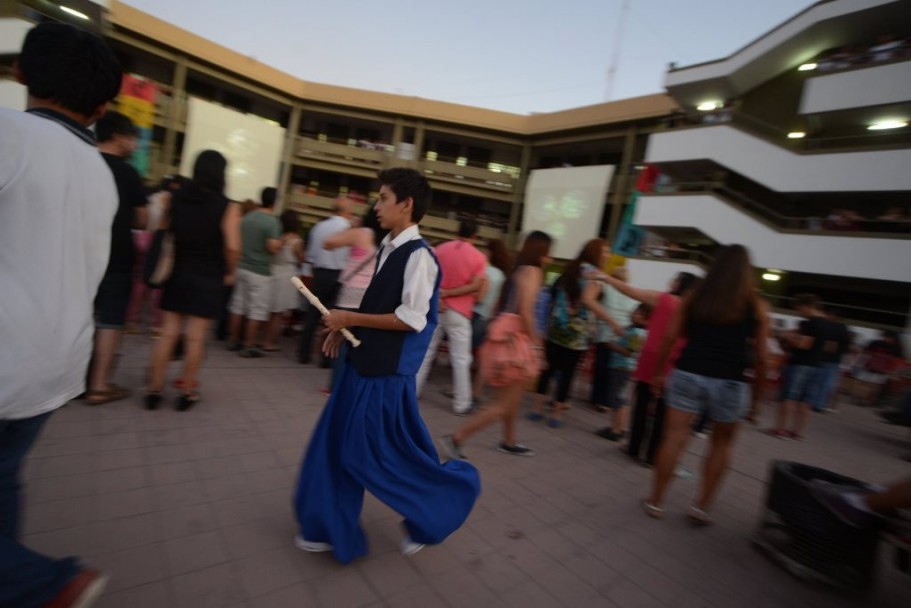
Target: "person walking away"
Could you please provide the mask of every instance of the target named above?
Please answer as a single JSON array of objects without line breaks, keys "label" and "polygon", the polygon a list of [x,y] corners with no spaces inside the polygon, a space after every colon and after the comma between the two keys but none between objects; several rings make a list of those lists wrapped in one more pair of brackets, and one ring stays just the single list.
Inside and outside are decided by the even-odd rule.
[{"label": "person walking away", "polygon": [[261,326],[270,320],[273,282],[271,276],[273,256],[282,246],[280,221],[273,214],[274,206],[277,199],[277,189],[267,186],[261,193],[261,207],[243,217],[241,222],[242,254],[237,270],[230,308],[231,313],[229,350],[239,351],[240,356],[247,358],[258,358],[265,355],[256,345]]},{"label": "person walking away", "polygon": [[87,369],[92,351],[93,301],[110,259],[111,225],[118,207],[118,191],[111,171],[99,153],[90,127],[119,93],[123,73],[115,55],[100,37],[67,24],[46,22],[29,29],[13,69],[16,79],[27,87],[27,109],[24,113],[0,107],[0,291],[4,297],[0,315],[0,554],[0,605],[21,608],[38,608],[50,605],[88,607],[103,593],[107,576],[81,565],[76,558],[53,559],[20,545],[22,508],[20,471],[27,455],[52,413],[85,390]]},{"label": "person walking away", "polygon": [[145,399],[145,409],[155,410],[162,400],[166,368],[171,359],[175,347],[182,334],[185,346],[182,374],[176,383],[179,392],[177,409],[184,412],[200,400],[197,377],[203,359],[206,335],[213,320],[217,319],[223,310],[224,286],[232,284],[241,246],[240,224],[241,206],[230,202],[224,195],[227,160],[215,150],[205,150],[198,155],[194,163],[191,182],[175,194],[171,204],[168,226],[174,235],[174,265],[171,275],[164,284],[161,305],[164,315],[162,337],[154,344]]},{"label": "person walking away", "polygon": [[[678,306],[662,338],[651,388],[655,394],[664,393],[668,406],[663,439],[655,466],[653,490],[643,506],[650,517],[660,518],[663,514],[664,499],[680,456],[690,439],[692,425],[698,416],[707,413],[714,426],[705,463],[700,490],[687,515],[693,523],[700,525],[712,524],[711,511],[724,473],[728,467],[737,431],[752,402],[759,401],[763,396],[769,325],[768,304],[758,296],[748,250],[740,244],[724,246],[709,269],[705,278]],[[663,372],[680,337],[686,337],[686,345],[666,380]],[[751,359],[755,362],[753,391],[744,375]]]},{"label": "person walking away", "polygon": [[146,227],[146,200],[144,187],[137,171],[127,163],[138,145],[138,130],[129,118],[117,112],[109,111],[97,121],[95,129],[99,148],[114,177],[118,192],[119,204],[111,229],[111,251],[108,266],[95,299],[95,314],[96,326],[93,356],[89,374],[89,388],[85,397],[87,405],[99,405],[127,397],[131,391],[110,382],[126,319],[132,288],[135,256],[133,244],[132,229]]},{"label": "person walking away", "polygon": [[535,310],[537,301],[544,284],[543,268],[550,262],[551,237],[542,231],[532,231],[525,239],[517,256],[515,269],[504,286],[500,307],[501,311],[489,325],[487,337],[479,352],[480,364],[479,374],[483,383],[496,389],[493,401],[484,405],[476,412],[454,433],[441,437],[441,447],[450,459],[466,459],[461,449],[471,436],[497,422],[502,422],[502,439],[497,449],[502,453],[518,456],[534,456],[533,450],[517,441],[517,421],[523,395],[529,382],[538,376],[542,363],[543,340],[538,329]]}]

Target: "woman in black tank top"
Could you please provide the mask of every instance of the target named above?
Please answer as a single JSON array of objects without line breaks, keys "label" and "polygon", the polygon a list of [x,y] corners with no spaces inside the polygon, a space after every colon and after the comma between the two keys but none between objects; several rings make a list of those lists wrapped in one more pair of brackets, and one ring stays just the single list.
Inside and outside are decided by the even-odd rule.
[{"label": "woman in black tank top", "polygon": [[[730,245],[722,248],[701,284],[686,297],[672,319],[662,344],[658,368],[662,370],[678,337],[686,340],[686,345],[667,381],[659,374],[653,379],[652,389],[657,396],[664,392],[668,408],[665,419],[664,436],[656,461],[653,493],[643,504],[647,514],[658,519],[663,515],[662,504],[678,460],[690,437],[690,429],[697,416],[706,415],[715,423],[700,493],[688,514],[693,523],[704,525],[712,522],[708,512],[714,500],[723,474],[727,468],[737,427],[751,405],[760,400],[765,377],[765,365],[767,357],[768,306],[758,295],[748,251],[741,245]],[[755,379],[752,394],[743,374],[750,360],[754,361]]]}]

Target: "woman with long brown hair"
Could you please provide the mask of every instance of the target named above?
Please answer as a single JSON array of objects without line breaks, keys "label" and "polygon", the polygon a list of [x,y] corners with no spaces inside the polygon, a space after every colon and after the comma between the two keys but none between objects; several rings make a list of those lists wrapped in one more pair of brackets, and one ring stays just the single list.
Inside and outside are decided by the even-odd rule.
[{"label": "woman with long brown hair", "polygon": [[[748,250],[737,244],[723,247],[703,280],[683,301],[672,318],[661,344],[657,372],[652,381],[652,390],[657,395],[665,390],[668,407],[665,422],[664,437],[657,458],[652,496],[643,503],[647,514],[656,518],[662,517],[664,496],[681,453],[689,440],[691,427],[699,415],[706,414],[714,423],[709,452],[706,458],[701,490],[688,515],[695,524],[706,525],[712,521],[708,512],[714,501],[721,479],[730,459],[730,454],[740,420],[746,415],[751,404],[760,400],[764,386],[769,318],[767,303],[758,295]],[[675,344],[681,337],[688,341],[666,382],[662,371]],[[753,349],[754,381],[752,392],[744,374],[750,360],[749,349]]]},{"label": "woman with long brown hair", "polygon": [[533,231],[527,236],[517,257],[515,269],[501,291],[501,313],[490,323],[488,336],[480,351],[480,374],[484,382],[496,389],[495,399],[469,418],[458,431],[441,439],[442,450],[452,459],[464,459],[461,447],[472,435],[498,421],[503,421],[503,438],[498,447],[499,451],[513,455],[532,456],[534,452],[516,441],[516,422],[526,384],[539,373],[540,365],[541,338],[537,335],[535,317],[535,304],[540,290],[544,283],[543,266],[547,263],[552,242],[550,235],[540,231]]},{"label": "woman with long brown hair", "polygon": [[206,337],[210,323],[222,313],[224,286],[234,284],[234,273],[241,249],[240,221],[240,205],[228,201],[224,193],[227,161],[218,151],[204,150],[195,159],[192,181],[174,195],[169,210],[168,227],[174,236],[174,265],[170,276],[164,284],[161,305],[164,315],[163,332],[152,353],[145,398],[145,409],[156,409],[162,400],[166,369],[178,340],[183,334],[186,350],[182,375],[176,383],[180,391],[177,403],[177,410],[186,411],[200,400],[197,377],[203,359]]},{"label": "woman with long brown hair", "polygon": [[547,367],[540,375],[537,387],[538,398],[534,410],[527,416],[532,420],[542,420],[546,397],[552,377],[556,374],[558,378],[556,395],[551,405],[551,416],[548,423],[553,429],[562,426],[561,413],[568,408],[566,402],[579,360],[588,349],[594,337],[594,321],[596,317],[607,323],[618,333],[624,330],[609,314],[600,302],[602,286],[598,281],[592,279],[610,252],[608,245],[603,239],[591,239],[582,248],[578,256],[567,265],[563,273],[554,285],[545,348]]}]

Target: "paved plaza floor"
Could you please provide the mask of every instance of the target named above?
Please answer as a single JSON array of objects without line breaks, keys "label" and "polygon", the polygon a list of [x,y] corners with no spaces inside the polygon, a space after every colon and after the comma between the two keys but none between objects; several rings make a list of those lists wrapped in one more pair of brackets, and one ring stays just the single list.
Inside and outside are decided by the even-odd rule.
[{"label": "paved plaza floor", "polygon": [[[638,505],[650,486],[650,471],[629,461],[613,444],[592,434],[603,419],[578,401],[559,431],[522,419],[521,439],[538,453],[531,459],[497,453],[498,428],[476,436],[465,450],[482,475],[482,496],[466,524],[443,544],[404,558],[398,551],[399,517],[369,495],[362,516],[372,553],[345,567],[326,554],[306,554],[295,549],[291,501],[300,459],[326,397],[317,390],[327,383],[328,371],[295,363],[290,339],[283,352],[258,360],[243,359],[212,342],[201,377],[202,402],[190,412],[176,413],[170,399],[158,412],[143,411],[139,396],[93,408],[76,401],[53,415],[26,466],[26,543],[34,549],[58,556],[75,554],[112,575],[108,590],[98,605],[107,608],[269,608],[385,606],[420,607],[683,607],[911,606],[911,578],[893,569],[889,555],[880,555],[878,585],[872,596],[855,596],[798,581],[752,548],[748,538],[759,517],[769,462],[774,459],[799,461],[878,483],[909,475],[910,465],[898,458],[908,447],[908,434],[879,422],[871,410],[845,405],[839,415],[814,416],[807,442],[779,441],[745,425],[715,512],[717,526],[697,530],[684,517],[698,481],[679,477],[673,484],[665,520],[647,519]],[[437,369],[422,401],[423,416],[435,438],[456,428],[463,420],[452,415],[440,391],[448,386],[448,368]],[[141,387],[151,341],[143,336],[128,336],[115,381],[131,387]],[[683,464],[696,471],[707,440],[693,439]]]}]

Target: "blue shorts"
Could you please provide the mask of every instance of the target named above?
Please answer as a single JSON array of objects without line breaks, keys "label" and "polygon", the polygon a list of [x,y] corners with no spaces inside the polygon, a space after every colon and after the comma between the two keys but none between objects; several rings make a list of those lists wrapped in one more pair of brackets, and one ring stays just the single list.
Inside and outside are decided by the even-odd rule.
[{"label": "blue shorts", "polygon": [[694,414],[707,414],[712,421],[723,423],[731,423],[739,421],[748,412],[751,396],[750,384],[740,381],[716,378],[690,373],[678,369],[673,371],[667,380],[666,399],[668,406],[678,410]]},{"label": "blue shorts", "polygon": [[788,401],[794,401],[808,404],[816,408],[824,406],[826,401],[827,375],[827,370],[822,367],[799,365],[791,365],[782,391],[782,399]]}]

